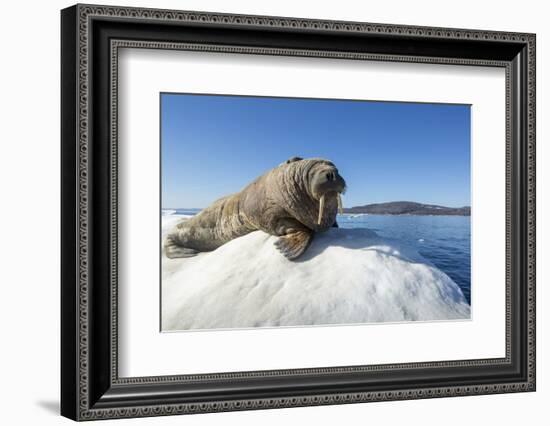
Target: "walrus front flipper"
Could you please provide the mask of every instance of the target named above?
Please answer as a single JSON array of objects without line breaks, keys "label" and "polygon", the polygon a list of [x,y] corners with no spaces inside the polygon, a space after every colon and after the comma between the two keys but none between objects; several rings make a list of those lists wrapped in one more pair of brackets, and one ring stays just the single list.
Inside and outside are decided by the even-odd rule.
[{"label": "walrus front flipper", "polygon": [[200,251],[190,248],[183,247],[179,245],[169,236],[166,239],[164,246],[164,250],[167,257],[171,259],[191,257],[197,255]]},{"label": "walrus front flipper", "polygon": [[289,260],[293,260],[295,259],[305,252],[311,241],[312,237],[312,233],[304,230],[299,230],[280,237],[278,239],[275,243],[276,248]]}]

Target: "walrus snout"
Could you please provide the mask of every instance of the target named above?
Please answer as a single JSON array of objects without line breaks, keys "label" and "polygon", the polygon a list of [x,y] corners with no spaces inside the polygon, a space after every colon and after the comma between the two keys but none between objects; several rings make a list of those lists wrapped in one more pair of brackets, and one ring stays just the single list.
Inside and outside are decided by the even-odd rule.
[{"label": "walrus snout", "polygon": [[346,186],[345,180],[340,175],[338,171],[335,167],[331,167],[327,168],[323,168],[314,174],[311,184],[312,193],[316,199],[320,199],[325,194],[330,192],[341,193],[345,192]]}]

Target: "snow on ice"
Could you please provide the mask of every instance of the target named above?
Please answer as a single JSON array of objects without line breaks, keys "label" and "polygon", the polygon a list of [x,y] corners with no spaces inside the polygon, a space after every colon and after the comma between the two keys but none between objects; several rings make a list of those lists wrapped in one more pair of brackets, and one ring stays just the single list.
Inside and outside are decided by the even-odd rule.
[{"label": "snow on ice", "polygon": [[[288,261],[274,247],[275,237],[257,231],[231,241],[212,252],[185,259],[162,259],[162,331],[198,329],[289,326],[470,319],[470,307],[458,286],[445,274],[411,248],[399,241],[381,238],[372,230],[332,228],[326,232],[316,235],[306,253],[296,261]],[[162,236],[180,220],[186,220],[180,214],[163,215]]]}]

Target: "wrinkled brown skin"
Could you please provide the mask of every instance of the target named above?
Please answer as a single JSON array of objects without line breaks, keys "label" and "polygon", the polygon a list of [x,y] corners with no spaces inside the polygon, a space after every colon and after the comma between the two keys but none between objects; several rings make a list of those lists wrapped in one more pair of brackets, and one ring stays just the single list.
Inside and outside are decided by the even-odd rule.
[{"label": "wrinkled brown skin", "polygon": [[[170,258],[191,257],[201,252],[212,251],[231,240],[257,230],[261,230],[271,235],[280,237],[274,244],[287,259],[296,259],[307,249],[315,232],[323,231],[335,225],[338,205],[335,191],[326,194],[324,212],[320,225],[318,223],[319,207],[318,194],[312,193],[311,178],[315,171],[334,166],[331,162],[321,159],[302,159],[295,157],[261,175],[241,191],[218,200],[195,216],[176,225],[164,242],[165,255]],[[344,186],[345,182],[340,178]]]}]

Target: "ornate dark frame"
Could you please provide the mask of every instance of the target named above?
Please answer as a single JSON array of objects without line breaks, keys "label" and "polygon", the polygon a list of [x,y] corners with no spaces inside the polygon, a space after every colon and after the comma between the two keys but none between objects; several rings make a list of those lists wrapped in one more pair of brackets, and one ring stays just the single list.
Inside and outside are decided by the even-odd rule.
[{"label": "ornate dark frame", "polygon": [[[535,34],[531,34],[346,22],[83,5],[76,5],[61,11],[62,89],[62,176],[61,414],[75,420],[82,420],[285,407],[527,391],[535,391]],[[314,56],[352,60],[375,60],[492,66],[506,69],[507,136],[506,183],[507,202],[506,239],[506,354],[505,358],[422,363],[331,367],[312,369],[263,371],[177,376],[118,378],[117,359],[117,53],[121,47],[217,51],[247,54]]]}]

